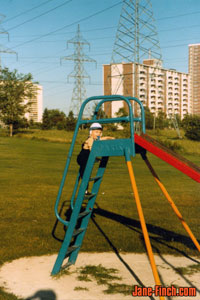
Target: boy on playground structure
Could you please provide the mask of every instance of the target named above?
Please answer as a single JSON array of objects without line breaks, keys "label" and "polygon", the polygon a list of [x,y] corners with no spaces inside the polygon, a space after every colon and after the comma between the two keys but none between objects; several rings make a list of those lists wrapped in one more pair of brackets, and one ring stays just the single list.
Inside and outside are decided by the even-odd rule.
[{"label": "boy on playground structure", "polygon": [[[87,161],[89,157],[90,152],[92,148],[93,142],[98,139],[103,140],[115,139],[113,138],[115,137],[102,137],[102,132],[103,128],[102,128],[101,124],[97,123],[93,123],[90,127],[89,136],[86,141],[82,144],[82,148],[78,156],[77,157],[77,163],[79,164],[80,168],[79,170],[81,179],[83,178],[83,175],[86,167]],[[88,190],[86,190],[86,194],[89,194]]]}]

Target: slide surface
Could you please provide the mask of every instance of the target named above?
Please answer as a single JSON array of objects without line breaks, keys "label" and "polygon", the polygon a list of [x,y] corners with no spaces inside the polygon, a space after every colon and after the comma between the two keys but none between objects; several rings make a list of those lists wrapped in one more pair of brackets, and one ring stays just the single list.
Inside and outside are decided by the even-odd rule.
[{"label": "slide surface", "polygon": [[179,170],[183,173],[190,177],[194,180],[198,182],[200,182],[200,169],[198,166],[179,155],[166,147],[162,145],[154,139],[146,134],[139,135],[135,134],[135,143],[155,155],[161,159],[174,167]]}]

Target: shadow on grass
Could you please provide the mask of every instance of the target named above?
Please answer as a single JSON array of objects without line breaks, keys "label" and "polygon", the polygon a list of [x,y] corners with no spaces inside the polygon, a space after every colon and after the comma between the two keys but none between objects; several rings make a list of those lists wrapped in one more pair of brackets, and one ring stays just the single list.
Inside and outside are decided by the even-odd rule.
[{"label": "shadow on grass", "polygon": [[[191,239],[185,235],[179,234],[161,227],[152,225],[147,223],[146,225],[149,234],[154,234],[158,236],[150,236],[150,239],[156,243],[161,244],[169,249],[170,249],[178,253],[176,254],[182,255],[188,258],[194,262],[198,264],[198,261],[188,255],[185,251],[181,250],[174,246],[169,244],[169,242],[177,242],[183,245],[192,250],[197,250]],[[140,221],[119,214],[100,208],[96,202],[96,208],[93,209],[92,216],[97,215],[101,216],[120,223],[121,224],[136,232],[141,234],[141,238],[143,238]],[[68,201],[64,201],[60,209],[59,214],[60,215],[64,214],[67,221],[71,220],[70,219],[71,213],[71,209]],[[59,238],[56,234],[56,229],[60,221],[56,220],[52,231],[52,235],[58,242],[63,242],[63,239]],[[63,225],[64,231],[66,231],[66,227]],[[145,245],[144,248],[145,250]]]},{"label": "shadow on grass", "polygon": [[[189,257],[185,252],[180,250],[173,246],[171,246],[166,242],[177,242],[182,244],[186,246],[190,249],[196,249],[195,245],[193,243],[190,238],[184,235],[175,233],[175,232],[156,226],[146,223],[148,232],[149,233],[158,235],[158,237],[149,237],[153,240],[158,243],[160,243],[171,249],[173,249],[180,254],[185,256],[189,258]],[[132,230],[137,231],[137,232],[142,234],[140,221],[129,218],[125,216],[108,211],[101,208],[96,203],[97,207],[93,209],[93,213],[101,216],[118,222]],[[195,262],[198,262],[193,259]]]},{"label": "shadow on grass", "polygon": [[[69,205],[69,201],[64,201],[61,206],[60,211],[59,209],[59,213],[60,217],[63,213],[63,211],[65,211],[64,216],[65,214],[65,220],[68,221],[69,221],[71,214],[71,209]],[[56,230],[59,223],[59,221],[57,218],[56,220],[52,230],[52,234],[53,238],[60,242],[63,242],[64,239],[59,238],[56,233]],[[66,226],[63,226],[64,230],[65,233],[66,231]],[[67,209],[65,208],[68,207]]]}]

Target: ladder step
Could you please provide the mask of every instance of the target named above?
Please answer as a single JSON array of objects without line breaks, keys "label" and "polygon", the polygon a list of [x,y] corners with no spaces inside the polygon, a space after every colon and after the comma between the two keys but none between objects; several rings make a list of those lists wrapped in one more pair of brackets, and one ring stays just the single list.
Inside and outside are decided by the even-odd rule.
[{"label": "ladder step", "polygon": [[101,161],[102,159],[97,157],[96,156],[94,163],[102,162]]},{"label": "ladder step", "polygon": [[79,220],[81,218],[88,215],[91,211],[85,211],[81,213],[80,213],[78,217]]},{"label": "ladder step", "polygon": [[62,266],[61,269],[62,270],[66,269],[67,268],[73,264],[72,262],[68,262]]},{"label": "ladder step", "polygon": [[92,177],[88,180],[91,181],[96,181],[101,178],[103,177],[101,176],[95,176],[97,177]]},{"label": "ladder step", "polygon": [[72,237],[76,236],[81,233],[85,230],[87,229],[85,228],[80,228],[76,230],[75,230],[72,236],[74,236]]},{"label": "ladder step", "polygon": [[87,193],[84,197],[84,200],[88,199],[86,200],[88,200],[92,198],[94,198],[92,197],[96,195],[96,193],[94,193],[87,195]]},{"label": "ladder step", "polygon": [[67,253],[66,252],[66,257],[72,252],[74,251],[82,245],[75,245],[70,247],[69,246]]}]

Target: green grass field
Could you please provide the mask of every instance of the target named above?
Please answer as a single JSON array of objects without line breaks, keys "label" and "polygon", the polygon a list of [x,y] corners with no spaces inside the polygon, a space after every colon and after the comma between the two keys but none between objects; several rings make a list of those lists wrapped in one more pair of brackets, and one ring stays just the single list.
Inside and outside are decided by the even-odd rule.
[{"label": "green grass field", "polygon": [[[64,234],[64,228],[60,223],[55,227],[54,205],[62,175],[68,151],[72,137],[72,133],[57,131],[34,131],[21,134],[12,138],[0,136],[0,178],[1,184],[0,203],[1,233],[0,264],[23,256],[37,256],[47,254],[58,253]],[[134,198],[131,188],[127,169],[124,158],[111,157],[96,202],[94,219],[90,221],[81,251],[108,251],[145,252],[145,248]],[[136,156],[132,161],[146,221],[154,253],[162,254],[167,253],[177,255],[197,255],[197,251],[167,201],[162,194],[140,156]],[[148,155],[149,159],[171,196],[196,237],[200,240],[199,231],[200,195],[200,188],[199,184],[152,155]],[[81,143],[87,135],[87,131],[82,131],[75,149],[61,202],[63,215],[68,208],[73,186],[78,170],[76,162],[76,156],[79,152]],[[175,141],[181,143],[184,156],[200,166],[200,143],[185,140]],[[18,298],[0,291],[0,299],[13,300]],[[173,135],[168,138],[175,142]],[[165,134],[161,132],[160,137]]]}]

